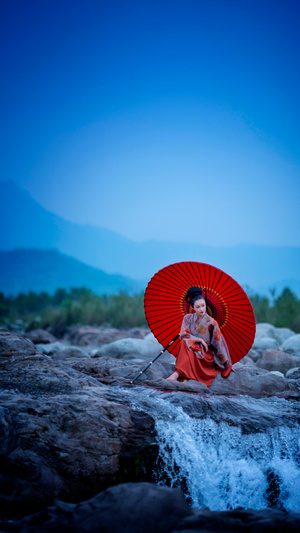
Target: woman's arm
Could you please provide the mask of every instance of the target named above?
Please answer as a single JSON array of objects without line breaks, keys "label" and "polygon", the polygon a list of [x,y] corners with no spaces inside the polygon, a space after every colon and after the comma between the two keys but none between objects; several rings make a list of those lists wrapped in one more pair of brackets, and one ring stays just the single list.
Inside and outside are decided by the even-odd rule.
[{"label": "woman's arm", "polygon": [[211,340],[211,344],[214,349],[213,351],[217,362],[220,366],[226,370],[230,367],[231,363],[230,353],[229,352],[225,338],[222,334],[219,326],[216,322],[212,331]]},{"label": "woman's arm", "polygon": [[191,334],[190,327],[189,319],[187,315],[185,315],[183,319],[183,320],[180,332],[180,339],[185,341],[189,349],[195,352],[199,352],[201,359],[203,356],[200,345],[201,344],[206,352],[208,350],[208,346],[206,342],[200,337]]}]

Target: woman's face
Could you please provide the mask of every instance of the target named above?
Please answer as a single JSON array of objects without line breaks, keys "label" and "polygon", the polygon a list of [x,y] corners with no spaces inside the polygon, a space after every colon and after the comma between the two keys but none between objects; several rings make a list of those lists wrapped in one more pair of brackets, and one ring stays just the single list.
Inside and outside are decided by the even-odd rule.
[{"label": "woman's face", "polygon": [[198,317],[202,318],[206,312],[206,304],[204,299],[202,298],[197,300],[194,303],[193,308],[195,311]]}]

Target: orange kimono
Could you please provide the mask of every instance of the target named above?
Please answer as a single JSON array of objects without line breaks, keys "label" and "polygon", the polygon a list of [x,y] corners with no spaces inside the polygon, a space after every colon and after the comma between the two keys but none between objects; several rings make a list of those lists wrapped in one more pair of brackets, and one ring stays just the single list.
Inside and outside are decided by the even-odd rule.
[{"label": "orange kimono", "polygon": [[[184,316],[180,334],[181,339],[176,359],[176,364],[175,369],[180,378],[197,380],[205,384],[209,387],[219,372],[221,372],[222,377],[227,378],[232,368],[232,365],[228,348],[217,321],[215,320],[206,313],[201,320],[195,312]],[[208,345],[207,353],[199,341],[201,337]]]}]

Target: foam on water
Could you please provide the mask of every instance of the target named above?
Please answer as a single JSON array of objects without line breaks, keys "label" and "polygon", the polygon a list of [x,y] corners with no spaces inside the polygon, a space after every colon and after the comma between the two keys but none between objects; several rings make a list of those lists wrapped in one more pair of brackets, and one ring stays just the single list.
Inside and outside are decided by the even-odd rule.
[{"label": "foam on water", "polygon": [[[289,427],[281,425],[260,431],[246,433],[241,425],[232,425],[226,421],[216,421],[212,417],[192,418],[178,404],[174,405],[169,401],[170,395],[160,395],[155,391],[146,391],[141,388],[138,394],[138,404],[131,398],[135,407],[148,412],[156,421],[157,440],[159,445],[159,456],[155,480],[160,484],[166,483],[174,487],[181,487],[193,506],[208,507],[212,510],[226,510],[238,507],[261,509],[269,507],[290,510],[300,510],[300,433],[298,424]],[[264,400],[256,400],[261,408]],[[278,407],[282,406],[282,400],[278,400]],[[246,402],[246,398],[241,398],[241,402]]]}]

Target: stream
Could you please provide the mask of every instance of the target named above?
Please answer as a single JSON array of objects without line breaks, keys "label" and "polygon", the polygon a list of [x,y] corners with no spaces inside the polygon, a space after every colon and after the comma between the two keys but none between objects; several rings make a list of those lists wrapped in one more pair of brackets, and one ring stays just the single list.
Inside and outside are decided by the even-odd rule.
[{"label": "stream", "polygon": [[211,510],[228,510],[240,507],[256,509],[273,508],[281,510],[300,510],[300,425],[299,403],[294,400],[287,400],[274,397],[258,399],[247,396],[225,396],[203,395],[180,392],[165,392],[136,386],[133,390],[122,389],[123,400],[136,410],[145,411],[155,419],[159,454],[154,474],[155,480],[158,484],[181,488],[190,504],[200,508],[207,507]]}]

